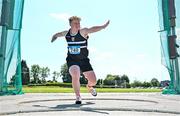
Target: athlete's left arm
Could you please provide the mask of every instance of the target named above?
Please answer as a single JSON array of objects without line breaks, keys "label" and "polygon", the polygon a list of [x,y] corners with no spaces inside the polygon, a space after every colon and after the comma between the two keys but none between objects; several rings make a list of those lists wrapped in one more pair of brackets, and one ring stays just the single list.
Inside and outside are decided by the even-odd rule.
[{"label": "athlete's left arm", "polygon": [[97,32],[103,29],[104,29],[109,25],[110,21],[108,20],[104,25],[98,26],[94,26],[90,28],[85,28],[81,31],[85,31],[83,32],[87,34]]}]

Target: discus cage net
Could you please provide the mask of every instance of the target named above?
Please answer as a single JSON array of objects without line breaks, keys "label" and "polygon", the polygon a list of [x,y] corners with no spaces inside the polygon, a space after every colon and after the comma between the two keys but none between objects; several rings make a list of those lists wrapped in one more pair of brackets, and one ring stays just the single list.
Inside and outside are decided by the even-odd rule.
[{"label": "discus cage net", "polygon": [[21,56],[20,39],[22,23],[22,16],[23,12],[24,0],[0,0],[0,46],[0,95],[17,94],[22,94],[22,90],[21,71]]},{"label": "discus cage net", "polygon": [[180,51],[179,44],[180,46],[180,0],[158,0],[159,18],[160,31],[161,50],[161,59],[162,63],[166,68],[169,73],[170,81],[170,82],[169,86],[165,89],[163,90],[163,94],[180,94],[180,72],[179,67],[180,59],[179,55]]}]

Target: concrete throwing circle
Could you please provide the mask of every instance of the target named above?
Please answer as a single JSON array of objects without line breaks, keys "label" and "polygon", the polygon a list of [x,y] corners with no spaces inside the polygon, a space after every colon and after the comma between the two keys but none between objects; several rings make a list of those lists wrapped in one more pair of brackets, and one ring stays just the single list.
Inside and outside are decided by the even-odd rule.
[{"label": "concrete throwing circle", "polygon": [[73,99],[50,99],[36,100],[26,101],[20,102],[18,103],[19,111],[5,113],[0,115],[24,114],[35,113],[43,113],[47,112],[49,113],[53,112],[57,112],[61,111],[61,113],[67,111],[72,111],[77,112],[81,111],[86,112],[94,112],[98,113],[99,112],[103,112],[106,114],[109,112],[136,112],[157,113],[170,114],[180,114],[180,112],[175,112],[159,110],[154,108],[154,106],[158,104],[158,102],[149,100],[132,99],[128,99],[108,98],[84,98],[81,105],[74,104],[75,100]]},{"label": "concrete throwing circle", "polygon": [[84,110],[69,110],[71,111],[65,110],[67,111],[50,111],[42,112],[44,111],[40,112],[32,112],[16,113],[10,115],[13,116],[51,116],[49,115],[54,116],[73,116],[71,115],[78,116],[102,116],[100,115],[105,116],[176,116],[176,114],[167,113],[151,112],[145,112],[129,111],[115,111],[99,110],[91,110],[93,111],[89,110],[88,111]]},{"label": "concrete throwing circle", "polygon": [[[126,101],[127,102],[128,101],[133,102],[146,103],[150,103],[154,104],[159,103],[157,101],[147,100],[133,99],[126,99],[112,98],[83,98],[82,101],[117,101],[115,102],[119,101],[123,102],[121,101]],[[21,102],[18,104],[28,104],[32,103],[45,102],[50,102],[57,101],[63,102],[67,101],[65,102],[69,101],[73,101],[76,99],[45,99],[43,100],[34,100]]]}]

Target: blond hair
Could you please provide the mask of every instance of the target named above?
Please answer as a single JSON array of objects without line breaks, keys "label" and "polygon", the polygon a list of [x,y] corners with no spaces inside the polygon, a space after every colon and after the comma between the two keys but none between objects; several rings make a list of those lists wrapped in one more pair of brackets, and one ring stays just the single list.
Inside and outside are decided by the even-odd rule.
[{"label": "blond hair", "polygon": [[81,20],[81,18],[77,16],[73,16],[69,18],[69,23],[70,23],[74,20],[82,21]]}]

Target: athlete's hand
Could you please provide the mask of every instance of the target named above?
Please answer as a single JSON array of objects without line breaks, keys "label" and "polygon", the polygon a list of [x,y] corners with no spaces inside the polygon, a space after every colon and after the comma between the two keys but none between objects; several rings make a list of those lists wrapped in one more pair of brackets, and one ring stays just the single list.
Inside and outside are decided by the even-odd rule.
[{"label": "athlete's hand", "polygon": [[105,28],[109,25],[110,21],[109,19],[103,26],[103,28]]},{"label": "athlete's hand", "polygon": [[54,42],[57,38],[56,34],[54,35],[53,36],[51,42]]}]

